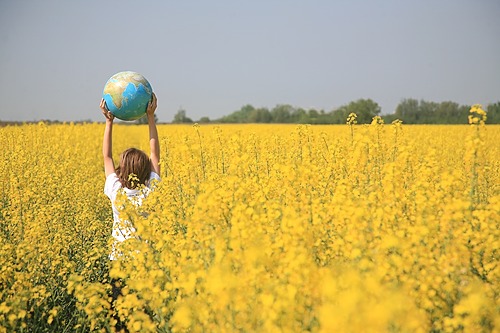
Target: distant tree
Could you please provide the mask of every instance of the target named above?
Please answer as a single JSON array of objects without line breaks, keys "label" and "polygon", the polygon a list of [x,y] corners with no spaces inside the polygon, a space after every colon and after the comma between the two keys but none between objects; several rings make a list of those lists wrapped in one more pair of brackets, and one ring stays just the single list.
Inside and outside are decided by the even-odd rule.
[{"label": "distant tree", "polygon": [[441,123],[451,123],[458,115],[459,105],[456,103],[448,101],[449,102],[444,102],[440,103],[436,111],[437,118],[436,120]]},{"label": "distant tree", "polygon": [[[228,123],[290,123],[313,124],[345,124],[349,113],[356,113],[358,123],[363,124],[370,123],[375,115],[380,115],[381,109],[377,103],[370,99],[358,99],[329,112],[322,110],[297,108],[287,104],[276,105],[270,112],[267,108],[256,108],[249,104],[243,106],[238,110],[213,122]],[[460,105],[451,101],[447,101],[439,103],[408,98],[401,101],[393,114],[382,115],[384,122],[388,124],[397,119],[401,120],[406,124],[460,124],[467,123],[467,117],[470,109],[469,105]],[[500,123],[500,101],[487,106],[488,117],[487,124]],[[181,123],[193,121],[186,116],[185,110],[180,109],[174,118],[174,122]],[[198,123],[209,123],[213,121],[207,117],[201,117]]]},{"label": "distant tree", "polygon": [[435,102],[430,102],[422,100],[421,100],[419,105],[418,118],[419,122],[422,123],[435,124],[436,122],[436,112],[439,106],[439,104]]},{"label": "distant tree", "polygon": [[316,122],[318,124],[331,124],[332,122],[331,115],[330,113],[326,113],[324,110],[320,110],[319,113],[318,118]]},{"label": "distant tree", "polygon": [[419,111],[419,104],[418,100],[414,99],[405,99],[400,102],[396,108],[395,115],[396,118],[401,120],[405,123],[416,123],[417,117],[417,115]]},{"label": "distant tree", "polygon": [[487,113],[487,118],[486,123],[491,124],[500,124],[500,101],[496,103],[487,105],[486,109]]},{"label": "distant tree", "polygon": [[301,108],[295,109],[294,107],[291,113],[290,118],[290,119],[292,123],[305,124],[309,123],[309,118],[307,113],[305,109]]},{"label": "distant tree", "polygon": [[309,109],[307,112],[308,119],[310,124],[317,124],[319,120],[319,113],[317,110],[313,109]]},{"label": "distant tree", "polygon": [[372,122],[373,117],[377,116],[381,112],[381,108],[377,103],[370,99],[359,99],[348,104],[343,106],[333,112],[332,117],[332,121],[337,124],[346,122],[347,116],[351,113],[355,113],[357,116],[357,122],[360,124],[368,124]]},{"label": "distant tree", "polygon": [[198,121],[198,123],[210,123],[210,121],[209,117],[208,117],[204,116],[206,117],[201,117]]},{"label": "distant tree", "polygon": [[465,106],[461,106],[454,102],[448,101],[440,102],[435,112],[436,117],[433,119],[432,123],[441,124],[455,124],[460,123],[464,124],[468,122],[468,112],[471,107]]},{"label": "distant tree", "polygon": [[188,117],[187,118],[186,111],[182,108],[178,110],[178,111],[174,116],[172,123],[193,123],[192,119]]},{"label": "distant tree", "polygon": [[246,123],[250,122],[250,116],[251,114],[255,109],[252,105],[248,104],[244,106],[239,110],[234,112],[227,116],[225,116],[218,120],[219,122],[226,123]]},{"label": "distant tree", "polygon": [[276,105],[270,112],[272,119],[271,121],[274,123],[289,123],[290,121],[291,113],[293,112],[294,108],[290,105]]},{"label": "distant tree", "polygon": [[418,101],[414,99],[405,99],[398,105],[394,114],[395,118],[400,119],[405,123],[410,124],[462,124],[467,123],[468,110],[471,108],[465,105],[462,106],[454,102],[448,101],[439,103],[422,100]]},{"label": "distant tree", "polygon": [[386,114],[381,116],[385,124],[391,124],[394,120],[398,119],[401,120],[394,114]]},{"label": "distant tree", "polygon": [[331,111],[330,115],[331,123],[334,124],[342,124],[346,123],[347,118],[349,114],[348,110],[346,106],[342,106],[332,111]]},{"label": "distant tree", "polygon": [[248,122],[253,123],[270,123],[272,119],[272,118],[271,114],[267,108],[257,108],[259,109],[255,109],[251,112],[249,114]]}]

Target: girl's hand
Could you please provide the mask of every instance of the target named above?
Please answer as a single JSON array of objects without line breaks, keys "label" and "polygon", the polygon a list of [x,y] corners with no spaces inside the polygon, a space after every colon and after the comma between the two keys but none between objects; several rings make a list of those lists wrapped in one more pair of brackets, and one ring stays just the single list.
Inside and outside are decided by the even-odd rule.
[{"label": "girl's hand", "polygon": [[157,107],[157,99],[155,94],[153,93],[152,92],[152,96],[151,100],[148,104],[146,112],[148,116],[153,116],[155,111]]},{"label": "girl's hand", "polygon": [[108,111],[106,103],[104,99],[102,99],[100,103],[100,107],[102,111],[102,112],[105,117],[107,121],[113,122],[114,118],[114,115],[109,111]]}]

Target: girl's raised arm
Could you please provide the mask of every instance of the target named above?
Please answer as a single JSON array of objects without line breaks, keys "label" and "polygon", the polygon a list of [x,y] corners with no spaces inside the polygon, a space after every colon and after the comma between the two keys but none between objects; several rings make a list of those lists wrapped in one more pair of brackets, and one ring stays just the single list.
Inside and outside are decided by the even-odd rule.
[{"label": "girl's raised arm", "polygon": [[157,107],[157,99],[155,94],[153,92],[152,98],[147,107],[147,115],[149,130],[150,152],[150,157],[152,165],[152,170],[160,176],[160,167],[159,163],[160,157],[160,149],[157,129],[155,120],[154,113]]},{"label": "girl's raised arm", "polygon": [[106,177],[111,174],[115,172],[114,162],[112,156],[112,130],[114,117],[110,111],[108,111],[104,99],[102,99],[100,105],[102,112],[106,119],[106,123],[103,140],[103,155],[105,175]]}]

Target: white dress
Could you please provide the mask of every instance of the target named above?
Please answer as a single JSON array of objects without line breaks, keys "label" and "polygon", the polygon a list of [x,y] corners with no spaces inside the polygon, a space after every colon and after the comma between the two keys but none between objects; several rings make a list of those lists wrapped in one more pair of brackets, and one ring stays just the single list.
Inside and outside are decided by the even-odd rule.
[{"label": "white dress", "polygon": [[110,260],[116,260],[118,255],[119,255],[116,249],[116,245],[120,242],[122,242],[132,237],[134,232],[136,231],[133,225],[128,221],[121,221],[119,217],[119,211],[116,206],[115,202],[118,193],[122,188],[128,199],[132,201],[135,205],[140,206],[143,200],[150,192],[155,183],[160,181],[160,177],[156,172],[151,172],[147,187],[143,190],[124,188],[115,173],[110,174],[106,179],[104,187],[104,193],[111,200],[113,213],[113,228],[112,235],[114,239],[112,250],[109,256]]}]

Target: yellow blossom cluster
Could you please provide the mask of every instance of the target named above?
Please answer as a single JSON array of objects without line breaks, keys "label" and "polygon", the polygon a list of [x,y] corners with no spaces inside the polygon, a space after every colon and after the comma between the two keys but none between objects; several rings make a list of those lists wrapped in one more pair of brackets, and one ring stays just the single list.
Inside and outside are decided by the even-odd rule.
[{"label": "yellow blossom cluster", "polygon": [[[131,332],[492,332],[500,330],[500,225],[500,127],[473,120],[469,125],[407,126],[398,121],[385,125],[379,116],[369,125],[356,125],[355,115],[350,115],[346,125],[160,125],[162,180],[139,208],[125,202],[122,215],[136,227],[136,236],[120,245],[124,255],[110,263],[112,217],[110,200],[103,194],[104,176],[101,151],[103,124],[26,125],[0,128],[0,168],[2,180],[0,209],[0,332],[24,331],[29,332],[112,332],[118,317]],[[148,152],[147,127],[116,124],[114,131],[115,163],[120,152],[132,145]],[[122,295],[111,305],[110,279],[120,279],[123,284]]]}]

